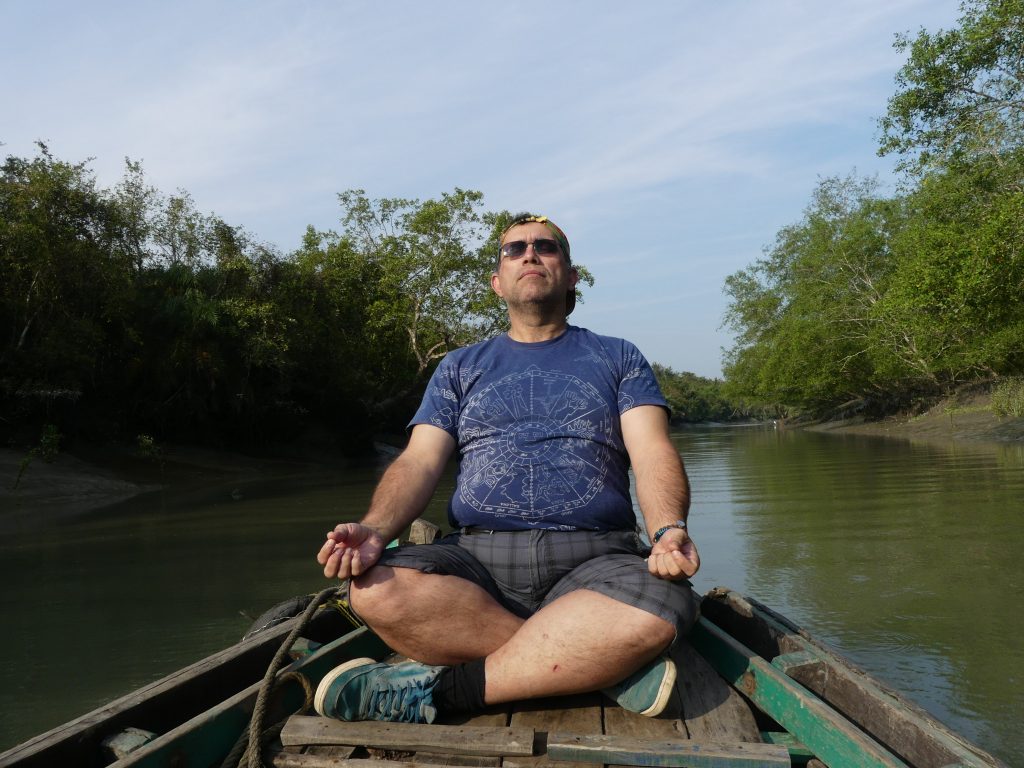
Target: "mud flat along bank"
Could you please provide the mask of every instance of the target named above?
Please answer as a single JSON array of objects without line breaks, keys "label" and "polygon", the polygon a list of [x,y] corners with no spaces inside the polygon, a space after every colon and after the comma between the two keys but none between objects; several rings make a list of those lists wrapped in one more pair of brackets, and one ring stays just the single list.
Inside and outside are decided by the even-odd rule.
[{"label": "mud flat along bank", "polygon": [[919,415],[901,414],[873,421],[856,418],[839,421],[824,422],[808,427],[812,431],[892,437],[914,441],[1014,444],[1024,445],[1024,418],[999,417],[991,408],[991,395],[979,393],[966,396],[946,398]]},{"label": "mud flat along bank", "polygon": [[0,448],[0,534],[47,525],[111,507],[143,494],[163,491],[176,494],[187,493],[191,490],[225,485],[225,493],[233,493],[235,485],[270,475],[284,476],[323,470],[326,465],[298,460],[254,458],[242,455],[192,447],[176,446],[157,458],[141,457],[126,449],[92,447],[76,453],[62,452],[49,462],[33,457],[24,468],[27,452]]}]

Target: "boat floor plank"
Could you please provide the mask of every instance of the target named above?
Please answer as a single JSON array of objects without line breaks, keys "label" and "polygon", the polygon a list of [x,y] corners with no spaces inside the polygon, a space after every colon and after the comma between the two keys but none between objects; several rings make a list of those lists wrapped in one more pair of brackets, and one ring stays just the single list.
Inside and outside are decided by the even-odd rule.
[{"label": "boat floor plank", "polygon": [[[609,702],[604,703],[604,733],[610,736],[626,736],[649,739],[687,738],[686,726],[680,718],[681,704],[677,686],[672,693],[672,699],[666,711],[657,717],[646,717],[622,708]],[[626,768],[613,763],[608,768]]]},{"label": "boat floor plank", "polygon": [[456,754],[494,756],[513,755],[533,755],[534,733],[532,728],[514,727],[451,726],[371,721],[348,722],[317,716],[294,715],[290,717],[280,735],[281,742],[286,746],[300,744],[346,744],[391,751],[448,751]]},{"label": "boat floor plank", "polygon": [[355,747],[344,745],[281,746],[278,741],[276,747],[272,745],[264,754],[269,760],[269,764],[278,768],[337,768],[340,762],[349,759],[357,751]]},{"label": "boat floor plank", "polygon": [[519,702],[513,709],[511,720],[512,726],[533,728],[537,733],[536,744],[533,757],[506,757],[503,761],[504,768],[538,768],[542,766],[555,765],[565,768],[593,768],[593,764],[558,761],[552,761],[546,754],[546,738],[548,732],[559,731],[582,733],[601,733],[603,729],[602,694],[595,692],[581,695]]},{"label": "boat floor plank", "polygon": [[690,768],[790,768],[789,752],[784,746],[767,744],[701,742],[687,739],[657,739],[622,737],[603,735],[582,736],[577,734],[551,733],[548,738],[548,753],[551,757],[566,760],[582,758],[592,763],[623,764],[648,766],[686,766]]},{"label": "boat floor plank", "polygon": [[434,766],[449,766],[487,768],[499,768],[502,764],[502,758],[497,756],[461,755],[449,753],[417,751],[409,759],[419,764]]},{"label": "boat floor plank", "polygon": [[[604,707],[604,733],[613,736],[626,736],[642,738],[687,738],[686,726],[675,712],[667,712],[657,717],[647,717],[624,709],[609,702]],[[673,696],[678,697],[674,691]]]},{"label": "boat floor plank", "polygon": [[[511,705],[499,705],[490,707],[480,713],[474,714],[459,713],[443,716],[438,720],[439,724],[490,727],[496,728],[510,726]],[[449,752],[428,752],[420,751],[415,754],[414,760],[421,763],[457,766],[475,765],[490,768],[498,768],[502,762],[501,757],[486,757],[457,755]]]},{"label": "boat floor plank", "polygon": [[343,745],[295,745],[285,746],[281,744],[280,739],[275,739],[267,748],[270,753],[284,752],[291,754],[308,754],[339,758],[348,758],[353,756],[357,750],[355,746]]},{"label": "boat floor plank", "polygon": [[[382,760],[370,758],[349,759],[334,757],[325,757],[317,755],[287,753],[282,751],[271,756],[270,764],[276,768],[382,768]],[[386,768],[422,768],[425,764],[421,762],[402,760],[384,761]],[[488,768],[483,764],[473,764],[467,768]]]},{"label": "boat floor plank", "polygon": [[303,751],[304,754],[315,755],[337,759],[344,759],[352,757],[356,751],[355,746],[345,745],[309,745]]},{"label": "boat floor plank", "polygon": [[464,725],[494,727],[502,727],[509,726],[512,712],[511,705],[498,705],[489,707],[483,711],[476,714],[462,713],[442,715],[438,721],[439,724],[452,725]]},{"label": "boat floor plank", "polygon": [[680,697],[685,731],[691,739],[715,742],[741,742],[756,743],[762,741],[759,728],[750,707],[739,693],[725,681],[697,651],[687,642],[678,642],[671,655],[677,666],[679,678],[677,687]]}]

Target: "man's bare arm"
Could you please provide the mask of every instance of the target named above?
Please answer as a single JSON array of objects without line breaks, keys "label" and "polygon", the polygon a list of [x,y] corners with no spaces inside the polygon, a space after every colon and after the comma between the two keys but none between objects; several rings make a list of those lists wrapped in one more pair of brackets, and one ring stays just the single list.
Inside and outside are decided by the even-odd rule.
[{"label": "man's bare arm", "polygon": [[[652,540],[658,530],[679,520],[687,521],[690,502],[690,489],[682,459],[669,437],[667,413],[660,406],[635,406],[621,416],[623,438],[635,475],[637,496],[648,534]],[[671,528],[653,545],[648,567],[654,575],[671,580],[678,580],[695,574],[700,564],[696,546],[684,528]]]},{"label": "man's bare arm", "polygon": [[432,496],[455,446],[455,440],[442,429],[429,425],[417,425],[413,430],[407,447],[385,472],[374,493],[369,510],[360,523],[340,524],[327,534],[327,539],[316,557],[328,578],[346,578],[362,574],[376,563],[385,546],[424,511]]},{"label": "man's bare arm", "polygon": [[432,497],[447,463],[455,447],[455,441],[446,431],[431,425],[421,424],[414,427],[407,447],[388,468],[382,477],[373,495],[369,510],[361,522],[378,530],[385,539],[391,540],[422,514]]}]

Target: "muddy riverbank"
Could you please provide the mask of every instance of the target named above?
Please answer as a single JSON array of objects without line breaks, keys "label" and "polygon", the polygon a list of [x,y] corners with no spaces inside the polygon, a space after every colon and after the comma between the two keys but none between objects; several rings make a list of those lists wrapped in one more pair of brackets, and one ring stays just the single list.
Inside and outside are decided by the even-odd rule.
[{"label": "muddy riverbank", "polygon": [[[138,495],[165,489],[184,490],[214,483],[223,484],[230,494],[232,484],[267,476],[319,471],[339,463],[339,457],[327,457],[322,461],[254,457],[194,447],[178,446],[164,448],[158,456],[142,455],[128,448],[92,447],[72,452],[61,452],[50,464],[36,457],[21,471],[26,452],[0,448],[0,533],[54,522],[109,507]],[[875,421],[856,419],[820,423],[802,428],[820,432],[873,435],[913,441],[1013,443],[1024,443],[1024,419],[1000,418],[991,411],[989,394],[981,393],[947,398],[919,415],[902,414]]]},{"label": "muddy riverbank", "polygon": [[1024,418],[1001,418],[992,411],[990,394],[974,393],[945,398],[921,414],[898,414],[884,419],[871,421],[856,419],[820,423],[805,428],[815,431],[883,436],[913,441],[992,443],[1002,444],[1024,442]]},{"label": "muddy riverbank", "polygon": [[23,451],[0,448],[0,533],[50,524],[116,505],[142,494],[164,490],[178,494],[193,488],[223,485],[227,494],[232,492],[231,486],[267,476],[283,476],[322,470],[330,466],[330,462],[314,462],[274,458],[260,458],[194,447],[179,446],[164,448],[158,456],[143,456],[128,448],[90,446],[71,452],[61,452],[50,462],[34,457],[23,467],[27,454]]}]

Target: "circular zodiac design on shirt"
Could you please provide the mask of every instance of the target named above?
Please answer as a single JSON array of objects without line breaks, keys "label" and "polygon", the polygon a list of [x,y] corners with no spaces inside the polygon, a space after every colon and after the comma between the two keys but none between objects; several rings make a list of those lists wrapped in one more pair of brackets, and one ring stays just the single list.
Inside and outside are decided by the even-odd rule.
[{"label": "circular zodiac design on shirt", "polygon": [[605,438],[613,428],[612,409],[594,386],[570,374],[541,370],[533,365],[524,372],[511,374],[485,387],[467,400],[459,416],[459,433],[464,453],[457,500],[479,512],[536,522],[569,515],[591,501],[604,488],[610,457]]}]

